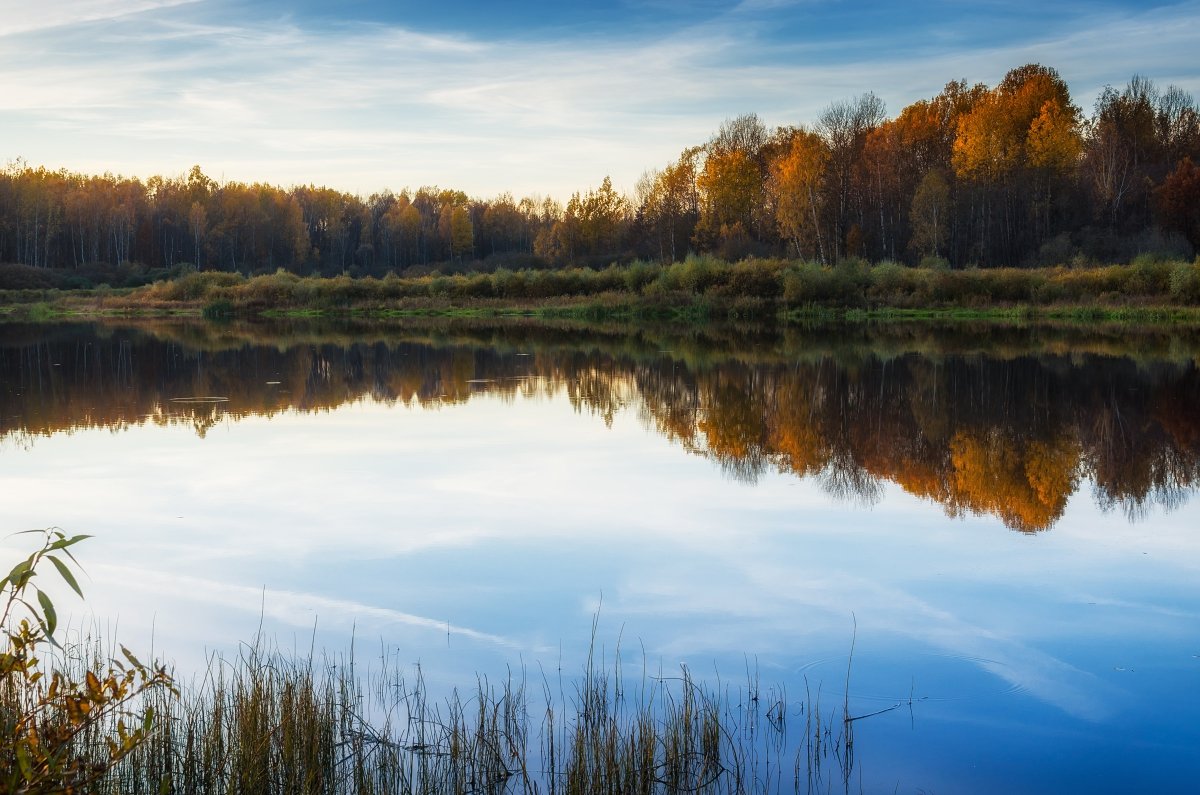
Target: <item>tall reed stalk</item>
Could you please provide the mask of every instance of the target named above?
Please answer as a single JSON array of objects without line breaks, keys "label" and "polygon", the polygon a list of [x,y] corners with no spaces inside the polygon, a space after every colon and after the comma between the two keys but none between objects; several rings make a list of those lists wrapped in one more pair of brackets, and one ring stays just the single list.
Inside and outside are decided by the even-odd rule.
[{"label": "tall reed stalk", "polygon": [[[638,676],[630,681],[619,654],[608,664],[596,657],[595,641],[578,678],[541,676],[540,686],[530,688],[526,671],[510,671],[497,682],[479,675],[470,688],[435,697],[420,666],[410,667],[383,652],[365,673],[352,657],[306,659],[253,645],[231,659],[212,655],[204,672],[177,697],[165,690],[149,694],[157,728],[150,739],[111,770],[95,789],[100,795],[170,793],[174,795],[320,795],[406,793],[543,793],[547,795],[687,793],[849,792],[852,719],[844,704],[823,716],[818,692],[793,705],[782,687],[762,688],[757,672],[748,667],[744,681],[700,680],[686,666],[669,673],[650,671],[644,661]],[[81,656],[75,645],[76,665],[103,655],[96,641],[88,640],[95,651]]]}]

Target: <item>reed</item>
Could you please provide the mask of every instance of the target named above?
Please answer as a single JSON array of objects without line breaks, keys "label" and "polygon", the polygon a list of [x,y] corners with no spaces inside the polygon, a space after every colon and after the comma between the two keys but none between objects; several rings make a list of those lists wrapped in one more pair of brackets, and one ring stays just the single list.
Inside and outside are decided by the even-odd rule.
[{"label": "reed", "polygon": [[841,769],[843,786],[848,792],[854,753],[848,695],[840,717],[823,718],[816,701],[798,706],[807,728],[795,746],[788,739],[790,709],[784,691],[769,690],[764,700],[756,671],[747,666],[745,683],[733,687],[716,678],[696,679],[685,665],[671,675],[651,674],[643,649],[640,679],[626,680],[619,645],[611,663],[597,656],[597,616],[581,676],[571,680],[541,676],[541,697],[531,696],[524,669],[495,683],[480,675],[469,689],[432,694],[418,665],[410,671],[385,651],[366,672],[360,671],[354,652],[335,658],[283,653],[259,637],[231,658],[213,654],[199,677],[186,687],[162,665],[145,666],[126,648],[97,634],[58,633],[56,609],[35,578],[46,560],[74,593],[83,595],[72,571],[71,547],[88,537],[44,529],[40,546],[0,581],[0,624],[8,646],[0,661],[0,779],[17,795],[175,793],[179,795],[323,795],[391,793],[731,793],[784,791],[783,770],[793,767],[792,789],[821,792],[822,768],[832,757]]},{"label": "reed", "polygon": [[[383,652],[364,670],[354,656],[296,658],[258,643],[230,658],[212,656],[205,671],[176,697],[165,691],[149,695],[157,726],[152,736],[97,783],[95,793],[175,793],[179,795],[394,793],[714,793],[843,791],[850,781],[850,713],[822,715],[818,697],[791,705],[783,688],[763,688],[753,669],[735,686],[714,677],[701,681],[686,666],[672,672],[652,671],[643,657],[638,674],[630,679],[619,654],[606,663],[592,648],[578,677],[540,675],[531,687],[528,671],[509,671],[495,682],[482,674],[468,687],[437,696],[428,688],[421,666],[399,665],[397,656]],[[91,639],[71,645],[77,667],[105,657],[99,643]],[[790,730],[797,717],[804,729]]]}]

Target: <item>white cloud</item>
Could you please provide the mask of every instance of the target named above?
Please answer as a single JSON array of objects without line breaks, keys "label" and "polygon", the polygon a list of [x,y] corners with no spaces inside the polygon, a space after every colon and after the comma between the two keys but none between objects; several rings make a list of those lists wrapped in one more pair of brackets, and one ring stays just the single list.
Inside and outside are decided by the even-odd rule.
[{"label": "white cloud", "polygon": [[379,606],[294,591],[258,588],[148,569],[113,565],[93,566],[93,575],[99,583],[110,586],[119,585],[127,592],[142,592],[154,596],[156,601],[168,598],[180,598],[203,605],[206,610],[260,613],[264,617],[292,627],[309,627],[317,616],[323,624],[347,628],[369,621],[371,631],[380,632],[398,626],[413,628],[437,635],[454,635],[476,641],[515,650],[525,648],[515,640],[437,619]]},{"label": "white cloud", "polygon": [[27,32],[0,52],[0,77],[6,85],[0,131],[12,155],[53,167],[140,174],[181,173],[194,163],[232,179],[288,184],[312,181],[362,193],[426,184],[454,185],[477,195],[550,193],[561,198],[611,175],[619,188],[631,189],[641,171],[672,160],[684,146],[703,142],[727,116],[756,111],[769,125],[810,122],[831,102],[870,90],[884,98],[893,112],[958,77],[995,83],[1012,66],[1035,60],[1058,67],[1086,108],[1104,82],[1124,82],[1135,70],[1197,92],[1191,30],[1198,13],[1195,2],[1138,14],[1095,17],[1088,26],[1015,45],[966,52],[933,35],[906,50],[879,48],[869,41],[774,42],[764,31],[771,9],[755,8],[752,23],[727,25],[727,18],[629,39],[497,40],[424,33],[389,24],[354,24],[315,29],[291,19],[214,19],[207,6],[146,2],[132,6],[98,2],[74,2],[37,27],[32,13],[18,14],[8,24]]},{"label": "white cloud", "polygon": [[20,0],[7,0],[0,3],[0,37],[30,32],[117,19],[159,9],[199,2],[199,0],[56,0],[52,3],[33,3]]}]

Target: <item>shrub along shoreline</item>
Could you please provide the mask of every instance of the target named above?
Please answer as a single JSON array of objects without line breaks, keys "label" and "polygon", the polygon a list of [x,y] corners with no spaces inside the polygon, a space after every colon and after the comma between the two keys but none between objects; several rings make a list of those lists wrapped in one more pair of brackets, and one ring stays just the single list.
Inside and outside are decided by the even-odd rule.
[{"label": "shrub along shoreline", "polygon": [[669,265],[640,261],[601,268],[532,269],[384,277],[303,277],[284,270],[250,277],[226,271],[187,271],[139,287],[115,289],[104,285],[91,289],[3,289],[6,265],[0,268],[0,311],[35,320],[65,314],[201,314],[210,318],[286,315],[527,315],[586,319],[641,318],[695,323],[729,318],[800,322],[815,319],[982,319],[1200,323],[1200,258],[1192,262],[1142,257],[1127,265],[1077,267],[956,269],[848,259],[832,267],[804,261],[753,258],[731,263],[709,256],[693,256]]}]

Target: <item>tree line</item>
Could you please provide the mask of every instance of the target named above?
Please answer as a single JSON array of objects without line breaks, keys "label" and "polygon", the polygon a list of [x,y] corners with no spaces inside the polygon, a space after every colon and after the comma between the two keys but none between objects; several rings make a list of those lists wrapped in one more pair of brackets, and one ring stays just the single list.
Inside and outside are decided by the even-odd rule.
[{"label": "tree line", "polygon": [[148,270],[190,267],[248,274],[283,269],[302,274],[363,274],[603,264],[636,258],[672,263],[691,253],[712,253],[732,261],[749,256],[788,256],[830,265],[850,258],[961,266],[1023,266],[1088,262],[1122,262],[1147,251],[1189,257],[1200,245],[1200,112],[1190,94],[1136,76],[1122,89],[1107,87],[1086,117],[1056,70],[1034,63],[1011,70],[996,87],[953,80],[933,98],[914,102],[889,119],[883,102],[871,93],[830,105],[814,124],[768,129],[754,113],[727,120],[704,144],[686,147],[673,162],[643,174],[632,197],[615,190],[608,178],[562,203],[543,197],[477,199],[457,190],[430,187],[360,196],[314,185],[290,187],[214,181],[195,165],[186,176],[138,178],[53,171],[17,160],[0,172],[0,262],[73,271],[129,265]]}]

